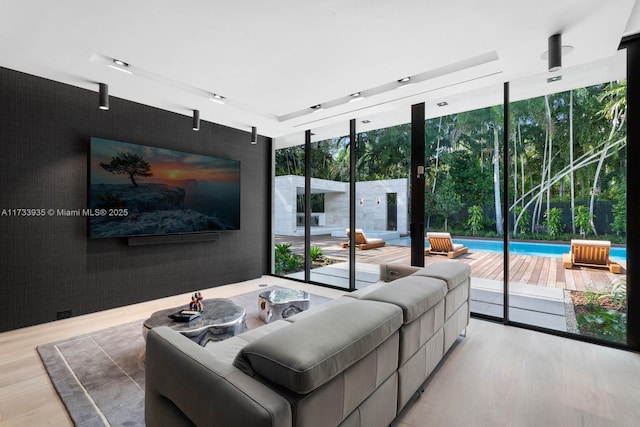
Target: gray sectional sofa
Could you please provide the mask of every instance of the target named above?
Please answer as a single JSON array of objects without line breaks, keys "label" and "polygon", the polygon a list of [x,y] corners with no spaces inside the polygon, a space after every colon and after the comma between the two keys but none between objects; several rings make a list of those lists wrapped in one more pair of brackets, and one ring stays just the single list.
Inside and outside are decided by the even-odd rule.
[{"label": "gray sectional sofa", "polygon": [[387,280],[315,307],[284,320],[279,320],[229,339],[200,346],[167,327],[154,328],[147,336],[145,414],[147,426],[388,426],[425,381],[468,324],[469,310],[470,268],[464,263],[445,261],[422,268],[383,266],[382,273]]}]

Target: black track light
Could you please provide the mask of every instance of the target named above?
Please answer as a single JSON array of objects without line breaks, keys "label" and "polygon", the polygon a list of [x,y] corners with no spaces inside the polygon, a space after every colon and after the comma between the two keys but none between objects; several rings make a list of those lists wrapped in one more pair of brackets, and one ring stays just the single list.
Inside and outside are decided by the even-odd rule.
[{"label": "black track light", "polygon": [[193,110],[193,116],[192,125],[192,129],[195,131],[199,131],[200,129],[200,114],[199,110]]},{"label": "black track light", "polygon": [[559,71],[562,67],[562,47],[561,34],[555,34],[550,36],[548,40],[548,71],[552,72]]},{"label": "black track light", "polygon": [[109,100],[108,85],[104,83],[99,83],[99,109],[102,110],[109,110]]}]

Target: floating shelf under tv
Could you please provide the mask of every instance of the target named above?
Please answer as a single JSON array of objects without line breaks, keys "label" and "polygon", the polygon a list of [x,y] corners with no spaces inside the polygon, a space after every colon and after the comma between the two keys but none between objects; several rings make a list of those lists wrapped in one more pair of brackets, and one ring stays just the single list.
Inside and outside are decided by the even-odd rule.
[{"label": "floating shelf under tv", "polygon": [[208,241],[215,241],[219,239],[220,233],[195,233],[191,234],[178,234],[146,236],[132,236],[127,238],[128,246],[138,246],[164,244],[183,243],[205,242]]}]

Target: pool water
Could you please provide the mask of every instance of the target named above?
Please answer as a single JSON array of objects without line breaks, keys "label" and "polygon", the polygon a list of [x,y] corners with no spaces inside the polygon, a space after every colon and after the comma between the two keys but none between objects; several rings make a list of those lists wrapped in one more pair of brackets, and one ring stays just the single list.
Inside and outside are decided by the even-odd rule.
[{"label": "pool water", "polygon": [[[541,243],[519,242],[509,242],[510,253],[514,254],[523,255],[554,257],[562,257],[563,254],[570,252],[570,244],[564,244]],[[471,251],[475,250],[479,251],[503,253],[503,242],[496,240],[485,240],[469,239],[453,238],[452,242],[465,245]],[[610,252],[610,257],[617,262],[626,262],[626,247],[611,247]],[[410,245],[410,238],[405,238],[406,245]],[[429,245],[425,238],[425,246]]]}]

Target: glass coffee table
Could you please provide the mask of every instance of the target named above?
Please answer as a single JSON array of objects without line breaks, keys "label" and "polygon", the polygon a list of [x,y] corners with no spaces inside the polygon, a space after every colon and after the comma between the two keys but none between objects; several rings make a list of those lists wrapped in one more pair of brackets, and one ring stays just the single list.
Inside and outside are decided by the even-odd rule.
[{"label": "glass coffee table", "polygon": [[285,319],[309,308],[310,300],[310,296],[308,292],[290,289],[275,289],[277,290],[266,291],[259,294],[259,317],[266,323],[281,319]]},{"label": "glass coffee table", "polygon": [[143,335],[145,339],[149,330],[155,327],[168,326],[199,344],[203,346],[209,341],[221,341],[246,331],[246,310],[229,299],[215,298],[202,301],[204,310],[200,316],[188,322],[175,321],[169,316],[182,310],[189,310],[188,305],[158,311],[152,314],[143,324]]}]

